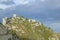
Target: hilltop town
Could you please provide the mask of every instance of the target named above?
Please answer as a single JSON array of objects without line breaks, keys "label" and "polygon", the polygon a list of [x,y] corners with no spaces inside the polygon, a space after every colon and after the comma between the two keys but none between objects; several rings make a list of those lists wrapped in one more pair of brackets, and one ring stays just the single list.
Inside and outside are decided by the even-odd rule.
[{"label": "hilltop town", "polygon": [[[16,14],[13,14],[13,16],[9,18],[8,17],[5,17],[2,19],[3,21],[2,21],[2,25],[3,25],[2,27],[4,26],[5,29],[6,29],[6,34],[11,34],[11,37],[8,38],[8,40],[60,40],[60,34],[57,33],[55,32],[51,28],[44,26],[42,23],[35,19],[29,19],[21,16],[17,16]],[[0,26],[1,27],[1,26]]]}]

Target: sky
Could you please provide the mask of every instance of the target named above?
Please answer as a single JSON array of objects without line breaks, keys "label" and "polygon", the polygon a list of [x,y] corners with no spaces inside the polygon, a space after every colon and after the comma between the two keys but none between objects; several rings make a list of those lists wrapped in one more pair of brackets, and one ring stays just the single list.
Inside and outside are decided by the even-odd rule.
[{"label": "sky", "polygon": [[19,15],[29,18],[33,18],[38,20],[44,24],[46,26],[47,26],[51,27],[54,31],[59,32],[60,32],[59,29],[60,31],[60,0],[0,0],[0,19],[1,19],[6,16],[10,17],[12,14],[17,13],[15,14]]}]

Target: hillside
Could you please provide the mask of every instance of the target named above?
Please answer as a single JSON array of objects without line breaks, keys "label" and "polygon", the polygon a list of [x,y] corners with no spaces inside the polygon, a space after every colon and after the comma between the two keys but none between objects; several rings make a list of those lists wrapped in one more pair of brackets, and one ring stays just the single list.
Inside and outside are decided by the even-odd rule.
[{"label": "hillside", "polygon": [[[14,36],[14,39],[13,40],[17,40],[18,39],[18,40],[60,40],[59,38],[60,38],[60,34],[56,33],[51,28],[49,28],[43,25],[41,22],[38,21],[38,20],[35,20],[35,19],[28,19],[28,18],[25,18],[21,16],[16,16],[16,14],[14,14],[12,17],[9,18],[6,17],[5,18],[3,18],[3,22],[2,23],[5,26],[5,28],[7,28],[8,29],[8,33],[12,34]],[[11,40],[12,40],[12,39]]]}]

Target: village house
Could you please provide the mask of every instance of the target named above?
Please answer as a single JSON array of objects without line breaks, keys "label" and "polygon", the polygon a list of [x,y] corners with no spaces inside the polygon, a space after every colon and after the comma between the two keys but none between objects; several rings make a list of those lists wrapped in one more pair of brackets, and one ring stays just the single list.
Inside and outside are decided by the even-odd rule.
[{"label": "village house", "polygon": [[32,22],[36,22],[36,20],[34,19],[30,19],[27,21]]}]

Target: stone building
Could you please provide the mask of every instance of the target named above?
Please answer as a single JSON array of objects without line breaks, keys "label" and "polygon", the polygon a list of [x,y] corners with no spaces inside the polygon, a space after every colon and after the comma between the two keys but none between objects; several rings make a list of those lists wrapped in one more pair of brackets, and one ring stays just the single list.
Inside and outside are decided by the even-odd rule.
[{"label": "stone building", "polygon": [[32,22],[36,22],[36,20],[34,19],[30,19],[27,21]]},{"label": "stone building", "polygon": [[13,14],[13,17],[16,18],[16,14]]},{"label": "stone building", "polygon": [[7,17],[6,17],[2,19],[2,23],[4,26],[7,22]]}]

